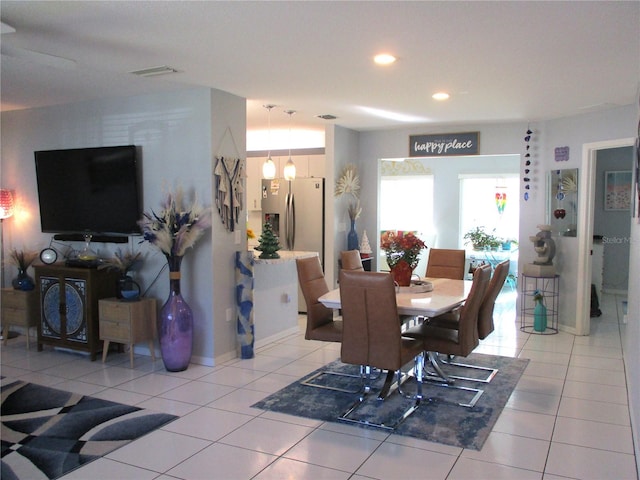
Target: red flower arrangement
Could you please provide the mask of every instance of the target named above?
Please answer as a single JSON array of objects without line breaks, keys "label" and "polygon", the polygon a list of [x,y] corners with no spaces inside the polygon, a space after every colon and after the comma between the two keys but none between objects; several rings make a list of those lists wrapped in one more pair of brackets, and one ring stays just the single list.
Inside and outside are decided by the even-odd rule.
[{"label": "red flower arrangement", "polygon": [[404,260],[413,269],[417,266],[421,250],[427,248],[426,244],[412,232],[408,232],[388,230],[383,232],[380,240],[381,244],[381,248],[385,253],[387,262],[390,268],[395,267],[400,260]]}]

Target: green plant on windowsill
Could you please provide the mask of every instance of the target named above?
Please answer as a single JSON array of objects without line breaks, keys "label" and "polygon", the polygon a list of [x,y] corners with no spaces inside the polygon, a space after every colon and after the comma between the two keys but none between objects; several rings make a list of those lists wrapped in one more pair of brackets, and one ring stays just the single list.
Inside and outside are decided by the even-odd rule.
[{"label": "green plant on windowsill", "polygon": [[485,227],[481,226],[476,226],[465,234],[463,238],[466,240],[465,245],[471,243],[474,250],[478,250],[497,249],[502,243],[502,241],[492,234],[486,232]]}]

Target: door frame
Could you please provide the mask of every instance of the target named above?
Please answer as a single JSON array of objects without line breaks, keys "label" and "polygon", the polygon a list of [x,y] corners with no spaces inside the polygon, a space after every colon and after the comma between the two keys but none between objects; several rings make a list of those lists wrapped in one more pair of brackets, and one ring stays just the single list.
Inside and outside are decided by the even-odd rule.
[{"label": "door frame", "polygon": [[631,146],[635,146],[636,138],[626,138],[583,144],[582,153],[582,162],[579,176],[581,189],[585,192],[579,196],[578,202],[580,214],[577,231],[578,247],[576,317],[576,335],[590,335],[590,303],[592,268],[592,256],[596,175],[596,167],[597,151],[607,149]]}]

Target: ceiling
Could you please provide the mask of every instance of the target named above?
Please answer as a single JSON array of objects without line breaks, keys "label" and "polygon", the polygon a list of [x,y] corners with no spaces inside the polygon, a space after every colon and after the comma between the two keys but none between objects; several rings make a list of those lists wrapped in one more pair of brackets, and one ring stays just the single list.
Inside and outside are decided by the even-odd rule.
[{"label": "ceiling", "polygon": [[[1,101],[3,111],[59,104],[111,96],[128,96],[196,85],[215,88],[247,98],[248,130],[266,128],[267,114],[263,104],[277,104],[271,115],[272,127],[285,126],[323,130],[328,121],[360,131],[404,126],[543,120],[635,103],[640,79],[640,2],[612,1],[598,2],[458,1],[326,2],[172,1],[1,1],[0,14],[2,22],[16,31],[2,34]],[[165,64],[179,70],[175,74],[141,78],[127,72]],[[399,58],[392,66],[380,67],[372,63],[372,55],[386,50]],[[430,95],[443,89],[452,95],[447,102],[435,102]],[[319,120],[320,114],[335,114],[336,120]],[[291,121],[284,111],[288,109],[298,111]]]}]

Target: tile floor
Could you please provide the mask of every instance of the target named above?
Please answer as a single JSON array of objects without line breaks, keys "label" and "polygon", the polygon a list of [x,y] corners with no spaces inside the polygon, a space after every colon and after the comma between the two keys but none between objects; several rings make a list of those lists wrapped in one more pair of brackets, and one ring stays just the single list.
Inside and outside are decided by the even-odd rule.
[{"label": "tile floor", "polygon": [[252,409],[250,405],[338,356],[338,346],[306,341],[299,334],[260,348],[253,360],[236,360],[214,367],[193,365],[183,373],[167,373],[159,360],[153,364],[148,357],[136,357],[134,369],[129,368],[127,354],[109,354],[106,365],[77,354],[46,349],[41,353],[26,350],[24,336],[13,339],[1,350],[2,375],[179,415],[180,419],[64,477],[64,479],[159,479],[416,479],[452,480],[463,479],[637,479],[620,339],[622,298],[608,295],[601,301],[602,316],[592,320],[592,336],[576,337],[562,332],[556,335],[531,335],[520,332],[515,317],[515,294],[506,292],[499,299],[500,314],[497,329],[476,351],[532,359],[481,452],[466,450],[346,425],[331,424]]}]

